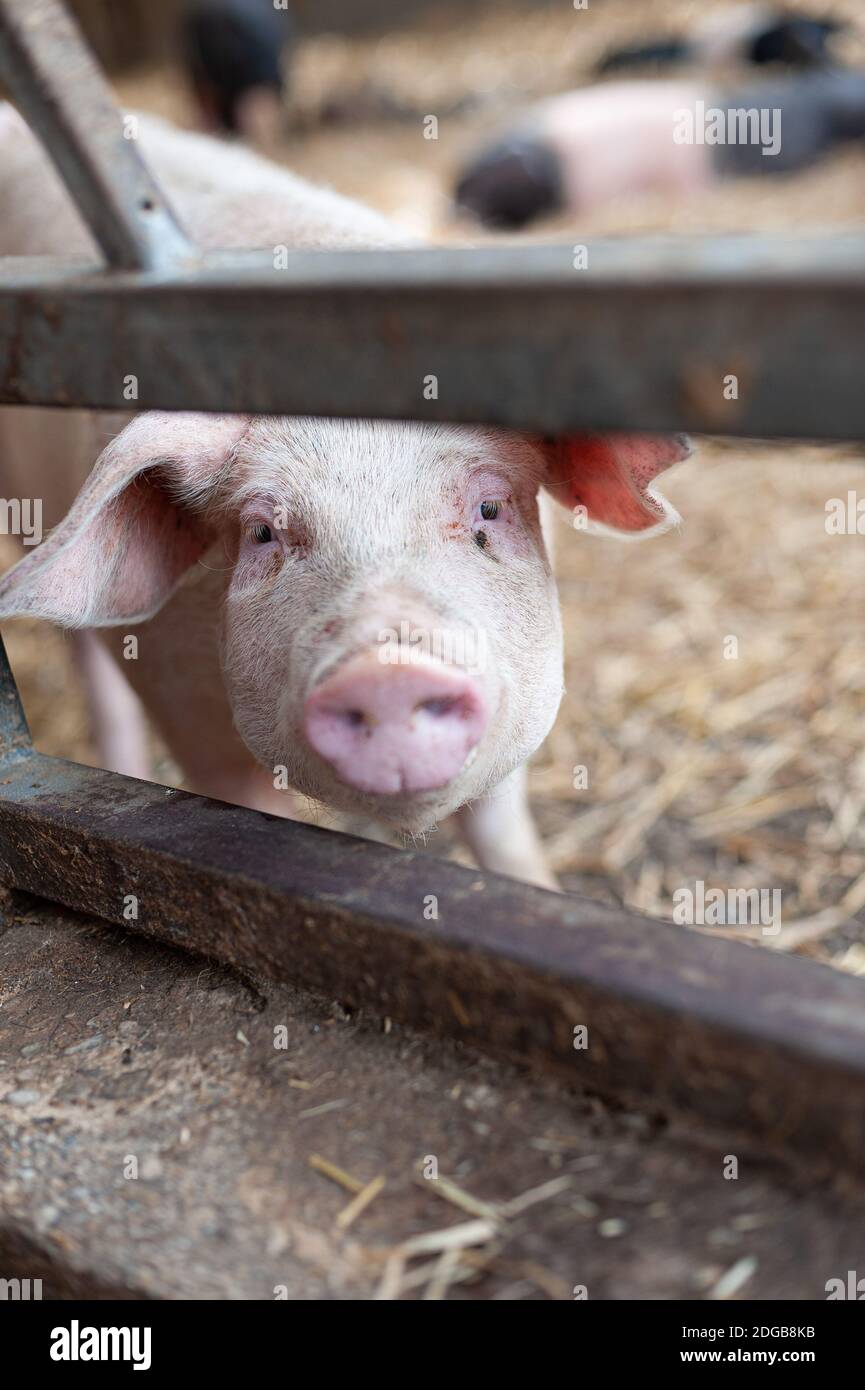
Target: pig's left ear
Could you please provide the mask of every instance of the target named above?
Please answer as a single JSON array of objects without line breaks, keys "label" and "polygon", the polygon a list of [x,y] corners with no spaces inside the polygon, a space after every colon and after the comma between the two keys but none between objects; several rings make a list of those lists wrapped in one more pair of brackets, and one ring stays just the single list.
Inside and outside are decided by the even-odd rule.
[{"label": "pig's left ear", "polygon": [[585,516],[592,529],[610,530],[620,535],[633,537],[660,533],[681,520],[669,503],[653,486],[658,474],[692,454],[692,443],[686,434],[652,435],[611,434],[606,435],[579,435],[543,441],[542,447],[547,459],[548,471],[543,483],[556,500],[571,511],[578,506],[585,508]]},{"label": "pig's left ear", "polygon": [[249,424],[249,417],[150,412],[137,416],[104,450],[66,517],[43,543],[0,579],[0,618],[32,615],[70,628],[101,627],[147,620],[163,605],[188,571],[203,555],[215,537],[207,518],[208,500]]}]

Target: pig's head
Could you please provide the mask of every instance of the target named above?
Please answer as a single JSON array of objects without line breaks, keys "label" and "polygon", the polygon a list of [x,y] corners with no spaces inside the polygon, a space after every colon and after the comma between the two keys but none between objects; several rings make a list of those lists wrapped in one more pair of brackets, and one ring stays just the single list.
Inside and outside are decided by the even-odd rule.
[{"label": "pig's head", "polygon": [[632,536],[665,526],[676,516],[652,487],[656,474],[689,452],[685,437],[589,436],[550,442],[479,428],[289,418],[150,414],[138,416],[106,449],[63,524],[0,582],[0,618],[28,612],[72,627],[130,625],[150,618],[203,561],[222,611],[222,666],[236,727],[251,752],[267,769],[286,768],[291,786],[317,799],[417,833],[488,790],[537,749],[553,723],[562,693],[562,645],[557,599],[539,524],[538,491],[543,484],[568,508],[581,507],[588,523]]}]

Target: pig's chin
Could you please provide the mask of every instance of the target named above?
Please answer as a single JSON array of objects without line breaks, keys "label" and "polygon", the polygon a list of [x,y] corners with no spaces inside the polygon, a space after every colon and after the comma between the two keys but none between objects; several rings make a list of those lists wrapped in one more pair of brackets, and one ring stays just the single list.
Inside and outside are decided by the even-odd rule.
[{"label": "pig's chin", "polygon": [[363,791],[341,782],[335,777],[326,779],[326,785],[315,779],[302,791],[338,811],[359,813],[380,824],[409,835],[419,835],[431,830],[475,796],[475,779],[462,774],[440,789],[384,794]]},{"label": "pig's chin", "polygon": [[365,791],[343,782],[326,763],[321,768],[308,766],[291,768],[290,779],[295,790],[337,811],[359,814],[381,825],[409,835],[419,835],[432,830],[442,821],[480,794],[485,777],[475,769],[479,759],[473,759],[456,777],[440,788],[389,793]]}]

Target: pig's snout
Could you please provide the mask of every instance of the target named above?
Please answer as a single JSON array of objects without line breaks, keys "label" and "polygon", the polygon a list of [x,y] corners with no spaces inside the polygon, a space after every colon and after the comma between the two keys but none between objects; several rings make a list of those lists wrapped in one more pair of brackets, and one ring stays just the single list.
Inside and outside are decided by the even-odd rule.
[{"label": "pig's snout", "polygon": [[502,228],[520,228],[540,217],[560,210],[564,201],[562,173],[558,157],[553,148],[539,137],[512,135],[482,152],[462,173],[455,194],[456,204],[474,215],[485,225]]},{"label": "pig's snout", "polygon": [[382,794],[417,792],[443,788],[457,776],[483,735],[487,722],[486,704],[478,683],[464,673],[435,660],[409,664],[383,664],[375,652],[353,658],[312,691],[305,705],[305,733],[310,746],[334,768],[341,781],[364,792]]}]

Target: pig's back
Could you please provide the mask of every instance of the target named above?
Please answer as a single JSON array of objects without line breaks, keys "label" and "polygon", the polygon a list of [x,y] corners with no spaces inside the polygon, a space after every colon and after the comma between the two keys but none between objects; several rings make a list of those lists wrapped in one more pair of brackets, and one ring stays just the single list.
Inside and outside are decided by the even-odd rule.
[{"label": "pig's back", "polygon": [[567,205],[573,209],[587,209],[615,196],[649,190],[694,190],[711,182],[712,169],[707,146],[677,143],[674,137],[679,111],[694,110],[697,99],[707,95],[689,83],[649,82],[607,83],[552,97],[536,107],[536,126],[559,153]]},{"label": "pig's back", "polygon": [[[386,218],[329,190],[310,185],[291,172],[239,146],[175,128],[155,117],[139,116],[138,123],[141,150],[175,210],[195,241],[205,248],[270,248],[282,244],[300,249],[385,246],[403,240]],[[0,255],[97,255],[95,245],[37,139],[10,105],[0,105]]]}]

